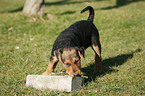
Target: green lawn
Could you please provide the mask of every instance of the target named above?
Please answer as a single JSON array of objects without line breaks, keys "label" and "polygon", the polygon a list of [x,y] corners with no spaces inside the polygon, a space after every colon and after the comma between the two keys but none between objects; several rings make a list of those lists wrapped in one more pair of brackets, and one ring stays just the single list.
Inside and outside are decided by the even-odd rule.
[{"label": "green lawn", "polygon": [[[21,96],[28,95],[26,96],[49,95],[60,95],[87,96],[94,95],[125,96],[123,95],[132,96],[145,95],[145,2],[142,0],[123,0],[125,1],[129,1],[125,4],[116,4],[116,0],[46,0],[46,5],[44,11],[43,20],[38,17],[33,16],[29,17],[25,16],[21,11],[26,0],[0,0],[0,96],[8,96],[14,95]],[[88,5],[94,7],[95,11],[95,16],[94,23],[97,27],[100,33],[102,48],[103,72],[95,75],[91,75],[94,65],[94,54],[91,48],[87,49],[85,54],[86,56],[84,61],[82,61],[82,71],[88,74],[89,78],[83,86],[82,89],[76,92],[69,93],[56,91],[46,90],[38,90],[31,88],[26,88],[26,76],[29,74],[42,74],[45,70],[48,64],[51,50],[53,43],[55,39],[60,33],[63,30],[69,26],[73,23],[79,20],[87,19],[88,15],[88,11],[80,15],[80,11]],[[56,72],[62,71],[65,72],[65,69],[60,62],[55,71]],[[52,15],[47,18],[47,14]]]}]

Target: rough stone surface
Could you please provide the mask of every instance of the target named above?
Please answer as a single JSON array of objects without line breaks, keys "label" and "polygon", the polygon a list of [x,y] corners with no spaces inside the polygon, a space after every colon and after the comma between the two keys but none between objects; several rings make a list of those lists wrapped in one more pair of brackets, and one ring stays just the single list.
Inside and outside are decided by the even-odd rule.
[{"label": "rough stone surface", "polygon": [[59,76],[43,75],[28,75],[26,79],[26,86],[29,87],[29,86],[37,89],[44,89],[57,90],[69,92],[73,91],[78,90],[81,88],[82,82],[82,77],[78,77],[64,76]]}]

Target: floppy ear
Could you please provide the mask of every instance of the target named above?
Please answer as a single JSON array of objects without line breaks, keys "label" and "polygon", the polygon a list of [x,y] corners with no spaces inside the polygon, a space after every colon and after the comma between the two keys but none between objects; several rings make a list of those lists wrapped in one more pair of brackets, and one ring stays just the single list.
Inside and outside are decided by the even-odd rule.
[{"label": "floppy ear", "polygon": [[85,52],[84,49],[85,51],[84,47],[80,47],[82,48],[76,48],[78,52],[78,53],[82,60],[83,58],[83,61],[85,57],[84,52]]},{"label": "floppy ear", "polygon": [[62,62],[62,48],[54,51],[54,56],[56,56],[59,61]]},{"label": "floppy ear", "polygon": [[56,58],[58,59],[58,56],[56,51],[56,49],[53,53]]},{"label": "floppy ear", "polygon": [[78,53],[82,60],[83,59],[84,61],[84,56],[82,55],[80,51],[78,51]]},{"label": "floppy ear", "polygon": [[58,57],[59,61],[63,63],[62,56],[62,52],[63,52],[62,48],[60,49],[58,49]]}]

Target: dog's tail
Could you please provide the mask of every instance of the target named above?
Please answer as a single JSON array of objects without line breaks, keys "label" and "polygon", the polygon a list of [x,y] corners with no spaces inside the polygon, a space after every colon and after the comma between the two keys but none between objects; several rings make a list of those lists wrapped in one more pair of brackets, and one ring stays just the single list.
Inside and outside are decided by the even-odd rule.
[{"label": "dog's tail", "polygon": [[88,21],[94,22],[93,21],[94,17],[94,9],[90,6],[88,6],[82,10],[81,13],[85,12],[85,11],[89,10],[90,14],[89,13]]}]

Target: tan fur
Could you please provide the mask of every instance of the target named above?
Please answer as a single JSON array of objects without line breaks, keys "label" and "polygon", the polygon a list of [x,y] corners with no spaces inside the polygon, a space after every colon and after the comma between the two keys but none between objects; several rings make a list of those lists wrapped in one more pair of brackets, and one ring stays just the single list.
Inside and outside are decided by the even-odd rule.
[{"label": "tan fur", "polygon": [[58,61],[56,56],[54,56],[53,59],[53,61],[50,61],[46,70],[42,75],[48,75],[52,72],[54,71],[54,66],[55,68],[54,64]]},{"label": "tan fur", "polygon": [[[63,58],[65,69],[66,67],[66,71],[69,75],[73,76],[75,74],[80,74],[81,76],[81,70],[80,72],[81,64],[80,59],[75,48],[68,48],[70,49],[64,48],[62,55],[62,60]],[[67,64],[70,64],[70,66],[65,65]],[[77,64],[74,63],[77,61]]]},{"label": "tan fur", "polygon": [[92,46],[96,54],[95,55],[95,64],[94,73],[101,72],[102,70],[102,61],[100,51],[98,46],[92,45],[94,46]]},{"label": "tan fur", "polygon": [[[79,55],[78,57],[78,53],[76,49],[74,48],[65,48],[64,47],[63,52],[61,55],[59,51],[59,57],[58,57],[61,62],[62,62],[66,69],[66,73],[70,74],[68,75],[70,76],[74,76],[72,75],[77,74],[81,75],[81,69],[80,71],[81,65],[81,61]],[[50,61],[46,70],[42,75],[49,75],[50,73],[54,71],[54,65],[58,60],[56,56],[54,56],[52,61]],[[66,65],[69,64],[70,64],[70,66]],[[74,63],[78,62],[77,63],[77,64]]]}]

